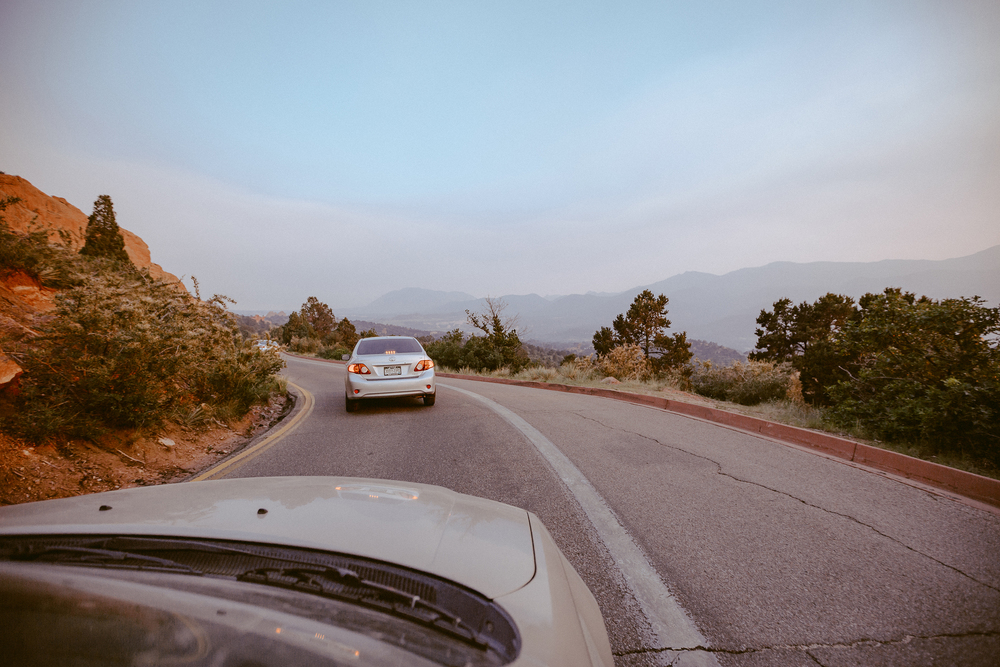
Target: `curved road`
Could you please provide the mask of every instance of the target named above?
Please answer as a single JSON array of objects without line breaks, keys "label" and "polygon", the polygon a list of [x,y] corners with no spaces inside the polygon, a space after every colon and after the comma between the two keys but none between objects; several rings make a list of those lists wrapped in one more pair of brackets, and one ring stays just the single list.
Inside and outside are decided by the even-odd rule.
[{"label": "curved road", "polygon": [[394,479],[435,484],[528,509],[540,517],[600,602],[618,665],[1000,665],[1000,513],[960,503],[875,472],[776,443],[768,439],[656,409],[595,397],[470,381],[439,379],[437,404],[429,409],[413,398],[365,404],[354,415],[344,412],[343,365],[286,357],[288,380],[304,391],[296,411],[304,416],[265,449],[218,467],[201,477],[246,477],[280,475],[342,475]]}]

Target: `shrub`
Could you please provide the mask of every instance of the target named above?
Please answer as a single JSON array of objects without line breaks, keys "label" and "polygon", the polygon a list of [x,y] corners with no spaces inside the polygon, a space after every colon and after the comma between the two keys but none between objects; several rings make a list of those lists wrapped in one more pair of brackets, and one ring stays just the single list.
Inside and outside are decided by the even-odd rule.
[{"label": "shrub", "polygon": [[[49,245],[47,231],[35,231],[21,234],[11,231],[0,216],[0,275],[17,271],[21,271],[30,276],[37,279],[44,285],[52,287],[66,287],[81,282],[80,274],[83,263],[75,254],[62,247]],[[0,212],[18,199],[9,197],[0,200]]]},{"label": "shrub", "polygon": [[303,337],[293,336],[288,344],[289,351],[304,354],[316,354],[322,347],[322,342],[317,338],[309,336]]},{"label": "shrub", "polygon": [[571,360],[566,361],[559,367],[559,373],[570,380],[579,381],[585,381],[593,379],[595,374],[594,360],[592,356],[578,357],[574,355],[569,355],[575,357]]},{"label": "shrub", "polygon": [[506,368],[512,373],[516,373],[529,365],[530,361],[517,332],[517,316],[508,317],[504,315],[507,304],[501,299],[485,297],[483,313],[474,313],[466,309],[468,323],[482,331],[485,336],[472,336],[463,347],[463,362],[477,370],[487,370],[494,371]]},{"label": "shrub", "polygon": [[440,366],[452,369],[460,369],[464,365],[462,361],[463,353],[463,341],[464,337],[460,329],[457,328],[448,332],[438,339],[432,342],[423,345],[429,356]]},{"label": "shrub", "polygon": [[453,329],[437,340],[423,345],[429,356],[441,367],[452,369],[467,369],[473,372],[483,372],[507,370],[511,373],[516,373],[529,366],[530,360],[514,332],[510,331],[493,336],[471,336],[466,340],[460,329]]},{"label": "shrub", "polygon": [[275,375],[284,364],[277,355],[258,351],[243,341],[233,317],[226,309],[224,296],[204,302],[136,271],[116,272],[99,263],[99,271],[82,284],[56,295],[57,310],[33,340],[20,341],[8,352],[25,370],[14,412],[4,420],[16,432],[35,441],[61,434],[92,438],[117,428],[157,428],[167,419],[189,413],[202,402],[215,405],[217,409],[233,415],[244,413],[254,402],[265,399],[275,386]]},{"label": "shrub", "polygon": [[763,402],[796,397],[796,387],[801,396],[801,385],[797,383],[797,374],[788,363],[777,364],[766,361],[749,361],[745,363],[737,362],[729,366],[717,367],[706,361],[697,364],[689,378],[691,386],[696,393],[712,398],[747,405],[755,405]]},{"label": "shrub", "polygon": [[319,350],[317,354],[320,358],[329,359],[342,360],[343,355],[352,353],[350,352],[352,351],[340,346],[334,346],[330,347],[324,347]]},{"label": "shrub", "polygon": [[758,338],[755,350],[748,357],[753,361],[790,362],[800,373],[801,391],[811,404],[825,405],[829,403],[826,387],[846,377],[844,368],[855,359],[847,350],[837,344],[838,331],[859,315],[853,298],[828,292],[813,303],[803,302],[796,306],[786,297],[773,303],[773,311],[761,310],[757,320],[756,334]]},{"label": "shrub", "polygon": [[608,376],[612,376],[619,380],[641,380],[648,379],[651,374],[651,369],[642,348],[637,343],[628,345],[622,345],[614,348],[606,355],[598,359],[595,366],[598,371]]},{"label": "shrub", "polygon": [[546,382],[552,382],[559,379],[559,373],[557,369],[538,366],[533,366],[524,369],[511,376],[515,379],[525,381]]}]

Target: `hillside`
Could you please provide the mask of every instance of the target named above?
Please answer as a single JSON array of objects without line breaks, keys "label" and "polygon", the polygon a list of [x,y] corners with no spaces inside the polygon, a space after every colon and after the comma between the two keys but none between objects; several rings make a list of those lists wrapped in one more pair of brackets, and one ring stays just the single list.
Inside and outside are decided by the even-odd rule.
[{"label": "hillside", "polygon": [[[46,231],[50,244],[66,245],[73,250],[78,250],[84,246],[88,216],[64,199],[47,195],[19,176],[0,174],[0,198],[15,197],[21,200],[7,207],[2,216],[8,228],[13,232]],[[53,308],[53,296],[57,290],[44,286],[37,280],[19,271],[0,275],[0,333],[7,330],[17,334],[18,330],[30,331],[38,319]],[[129,258],[137,267],[147,269],[151,277],[174,285],[176,289],[187,292],[182,283],[173,275],[152,262],[148,246],[141,238],[121,227],[121,232]],[[11,383],[21,374],[21,368],[0,349],[0,390]]]},{"label": "hillside", "polygon": [[[172,481],[219,460],[280,418],[286,402],[274,377],[283,363],[242,343],[223,301],[194,299],[173,275],[152,263],[147,245],[136,234],[120,230],[131,262],[159,280],[151,280],[123,262],[78,253],[85,240],[87,216],[61,198],[47,196],[22,178],[0,174],[0,217],[5,218],[0,234],[0,407],[0,505]],[[21,198],[19,204],[7,205],[8,197]]]},{"label": "hillside", "polygon": [[[8,207],[3,216],[9,228],[16,232],[43,230],[48,232],[50,243],[62,243],[62,237],[67,238],[72,249],[78,250],[84,246],[88,215],[61,197],[50,196],[40,191],[28,181],[20,176],[0,174],[0,197],[18,197],[21,201]],[[137,235],[121,227],[121,232],[129,258],[137,267],[147,269],[154,279],[176,284],[182,290],[183,285],[176,276],[163,270],[160,265],[153,263],[148,245]]]}]

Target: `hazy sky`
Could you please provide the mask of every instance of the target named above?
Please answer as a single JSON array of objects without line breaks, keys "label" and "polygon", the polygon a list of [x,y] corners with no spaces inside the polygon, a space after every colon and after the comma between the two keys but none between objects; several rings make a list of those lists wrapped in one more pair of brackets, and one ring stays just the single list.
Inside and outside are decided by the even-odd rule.
[{"label": "hazy sky", "polygon": [[155,261],[177,275],[198,277],[204,292],[229,294],[241,310],[297,307],[311,294],[337,308],[362,304],[392,289],[418,287],[486,294],[619,291],[690,270],[719,273],[775,261],[871,261],[890,258],[939,259],[967,255],[1000,243],[1000,1],[573,2],[177,2],[1,0],[0,16],[0,171],[23,176],[46,193],[64,197],[89,214],[98,195],[112,196],[120,224],[148,241]]}]

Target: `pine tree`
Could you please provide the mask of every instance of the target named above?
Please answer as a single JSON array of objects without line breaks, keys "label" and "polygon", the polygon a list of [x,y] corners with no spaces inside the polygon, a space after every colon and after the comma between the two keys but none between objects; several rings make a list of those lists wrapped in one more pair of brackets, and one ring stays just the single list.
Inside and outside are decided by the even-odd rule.
[{"label": "pine tree", "polygon": [[592,339],[595,350],[599,357],[607,356],[617,347],[636,345],[640,347],[645,358],[654,372],[659,373],[669,368],[683,366],[691,359],[690,344],[686,338],[686,331],[669,336],[665,332],[672,323],[667,319],[669,299],[664,295],[654,296],[650,290],[645,290],[636,296],[626,313],[618,315],[612,323],[612,328],[604,327],[597,331]]},{"label": "pine tree", "polygon": [[332,309],[326,304],[320,301],[314,296],[310,296],[300,309],[300,316],[312,326],[316,334],[319,338],[323,338],[332,333],[337,323]]},{"label": "pine tree", "polygon": [[126,252],[123,238],[116,220],[111,198],[107,195],[101,195],[94,203],[93,213],[88,218],[85,243],[79,254],[92,257],[106,257],[116,262],[131,265],[131,261]]}]

